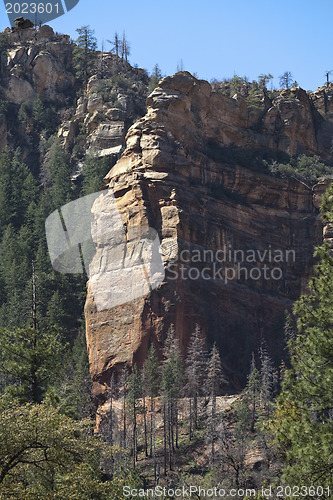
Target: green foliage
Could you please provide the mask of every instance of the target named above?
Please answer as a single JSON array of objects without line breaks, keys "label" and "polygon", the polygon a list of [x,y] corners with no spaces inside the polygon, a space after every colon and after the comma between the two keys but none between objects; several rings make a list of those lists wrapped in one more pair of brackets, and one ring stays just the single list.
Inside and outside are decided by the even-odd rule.
[{"label": "green foliage", "polygon": [[69,156],[60,145],[59,139],[56,139],[51,146],[46,164],[45,175],[46,179],[46,183],[48,186],[48,195],[51,199],[51,205],[53,209],[59,208],[71,200],[73,196],[71,187],[70,168]]},{"label": "green foliage", "polygon": [[41,126],[44,124],[45,120],[45,108],[39,94],[38,94],[33,104],[32,114],[33,118],[37,124]]},{"label": "green foliage", "polygon": [[32,117],[32,106],[30,101],[24,101],[20,106],[18,114],[18,119],[21,123],[26,125],[31,117]]},{"label": "green foliage", "polygon": [[230,97],[233,97],[236,93],[240,93],[243,89],[247,87],[247,83],[248,81],[246,77],[241,77],[237,75],[234,75],[234,77],[230,79],[226,85],[226,87],[229,91],[230,93]]},{"label": "green foliage", "polygon": [[160,69],[158,64],[155,64],[152,73],[150,77],[150,80],[148,88],[148,94],[150,94],[158,85],[158,84],[162,77],[162,73]]},{"label": "green foliage", "polygon": [[51,384],[45,397],[54,403],[61,412],[76,420],[93,416],[95,409],[92,394],[92,385],[89,370],[89,365],[84,331],[80,331],[74,342],[72,349],[67,354],[61,374],[61,378],[49,381]]},{"label": "green foliage", "polygon": [[100,158],[93,155],[86,156],[83,174],[82,193],[86,195],[96,192],[103,186],[103,179],[106,175],[110,169],[110,162],[109,158],[105,157]]},{"label": "green foliage", "polygon": [[76,76],[82,83],[86,87],[88,80],[92,73],[95,68],[95,64],[97,59],[97,55],[96,51],[97,47],[97,40],[94,34],[94,30],[91,30],[88,26],[84,26],[76,30],[79,35],[75,42],[76,44],[74,48],[73,53],[74,67],[76,72]]},{"label": "green foliage", "polygon": [[6,115],[6,114],[8,111],[9,105],[8,101],[0,99],[0,115]]},{"label": "green foliage", "polygon": [[0,54],[10,48],[10,44],[9,37],[7,33],[3,32],[4,33],[0,33]]},{"label": "green foliage", "polygon": [[7,147],[2,152],[0,159],[0,235],[6,225],[12,224],[14,228],[19,228],[22,221],[31,203],[37,199],[38,189],[32,175],[28,169],[21,161],[21,153],[19,149],[13,154]]},{"label": "green foliage", "polygon": [[34,328],[29,327],[25,328],[17,328],[11,331],[4,329],[0,330],[0,348],[1,354],[0,363],[0,371],[10,377],[11,382],[6,388],[7,393],[17,397],[21,401],[40,402],[48,382],[51,378],[55,378],[56,371],[60,364],[65,347],[61,342],[60,332],[54,329],[47,332],[43,332]]},{"label": "green foliage", "polygon": [[292,84],[292,80],[293,76],[291,72],[290,71],[286,71],[283,75],[280,76],[280,84],[282,88],[288,89],[290,88]]},{"label": "green foliage", "polygon": [[144,381],[146,386],[145,389],[147,393],[150,397],[157,397],[160,384],[159,369],[159,364],[155,348],[153,344],[152,344],[148,352],[148,355],[145,361],[143,370],[144,374]]},{"label": "green foliage", "polygon": [[97,93],[97,94],[102,96],[104,102],[112,103],[116,101],[117,99],[117,95],[115,91],[115,86],[114,82],[112,78],[108,78],[110,79],[105,79],[101,80],[95,85],[94,85],[90,91],[90,93]]},{"label": "green foliage", "polygon": [[[298,300],[293,309],[297,319],[297,335],[289,341],[292,368],[287,373],[283,386],[283,390],[271,425],[279,448],[284,453],[286,461],[283,478],[289,484],[333,486],[333,444],[332,440],[333,424],[333,357],[333,337],[332,333],[333,317],[333,260],[332,251],[327,243],[316,249],[315,254],[319,261],[309,284],[309,293]],[[332,213],[333,205],[332,201],[333,183],[324,198],[322,207],[324,219],[333,222]]]},{"label": "green foliage", "polygon": [[120,481],[115,481],[114,486],[111,481],[102,482],[102,472],[99,466],[101,458],[107,454],[111,457],[112,451],[92,434],[89,421],[83,421],[77,422],[61,414],[55,409],[44,404],[40,405],[19,405],[13,402],[8,405],[1,401],[0,406],[0,495],[7,500],[21,499],[34,500],[47,498],[52,499],[105,499],[120,498],[114,495],[119,491]]},{"label": "green foliage", "polygon": [[331,178],[333,174],[333,168],[330,166],[322,162],[318,156],[309,156],[304,154],[297,157],[292,157],[288,163],[279,163],[277,160],[270,163],[266,162],[268,170],[273,174],[286,178],[290,177],[304,181],[316,182],[321,178]]},{"label": "green foliage", "polygon": [[259,86],[263,89],[267,89],[267,84],[274,78],[272,74],[268,73],[270,74],[260,74],[258,78]]},{"label": "green foliage", "polygon": [[113,76],[110,80],[111,80],[114,87],[118,87],[124,90],[126,90],[129,88],[130,84],[130,83],[126,77],[123,75],[121,74]]}]

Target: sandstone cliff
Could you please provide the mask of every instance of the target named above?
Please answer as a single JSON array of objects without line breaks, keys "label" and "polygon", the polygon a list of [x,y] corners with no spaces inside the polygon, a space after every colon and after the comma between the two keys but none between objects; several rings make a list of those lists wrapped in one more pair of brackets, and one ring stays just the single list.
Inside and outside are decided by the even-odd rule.
[{"label": "sandstone cliff", "polygon": [[[300,89],[281,92],[274,101],[265,100],[261,109],[251,109],[243,99],[231,99],[213,90],[210,84],[196,79],[186,72],[163,79],[147,100],[148,110],[146,115],[132,126],[127,134],[125,151],[105,179],[114,192],[125,227],[149,225],[159,232],[167,277],[158,289],[141,298],[110,310],[98,311],[90,287],[85,308],[89,360],[95,394],[104,401],[111,372],[116,371],[124,364],[142,363],[151,342],[160,350],[170,324],[174,324],[184,353],[195,325],[199,324],[209,344],[216,341],[220,349],[224,365],[235,387],[241,384],[248,369],[250,354],[264,337],[267,341],[270,353],[278,360],[282,355],[282,325],[285,311],[305,288],[311,270],[313,247],[322,240],[322,228],[318,213],[318,197],[312,187],[294,179],[281,179],[267,175],[257,160],[267,155],[317,154],[327,161],[331,160],[332,100],[333,88],[321,88],[311,95]],[[258,270],[255,279],[248,279],[244,273],[233,279],[205,279],[200,272],[206,263],[193,262],[193,256],[208,249],[215,255],[227,248],[243,251],[243,255],[256,255],[255,261],[244,263],[249,272],[254,266],[262,271],[265,263],[270,270],[277,266],[283,275],[281,279],[268,279]],[[193,266],[199,271],[199,279],[179,276],[181,264],[187,273]],[[278,264],[267,256],[261,260],[262,251],[269,250],[283,254]],[[183,261],[178,257],[185,249],[187,258]],[[291,250],[295,258],[286,258]]]},{"label": "sandstone cliff", "polygon": [[[314,186],[291,179],[282,179],[269,175],[262,160],[281,159],[300,154],[318,155],[325,162],[332,163],[333,109],[333,86],[321,87],[315,92],[306,92],[299,88],[264,94],[254,106],[240,95],[229,98],[219,89],[186,73],[164,78],[145,103],[150,78],[144,70],[132,67],[113,54],[99,54],[96,72],[78,99],[72,59],[73,46],[66,35],[56,35],[50,27],[44,26],[38,30],[31,28],[9,34],[10,48],[1,54],[0,89],[0,150],[6,142],[13,148],[20,146],[25,160],[36,176],[40,175],[47,153],[49,135],[56,133],[70,157],[72,177],[75,183],[82,173],[86,153],[109,158],[113,167],[105,179],[108,186],[114,191],[125,228],[148,225],[156,229],[161,240],[166,276],[160,287],[146,296],[113,309],[98,312],[89,285],[86,309],[88,352],[95,393],[104,400],[111,372],[125,364],[142,363],[151,341],[160,349],[170,324],[174,323],[184,354],[191,333],[198,322],[209,344],[216,340],[220,348],[224,365],[235,387],[241,384],[248,369],[249,355],[262,338],[266,338],[271,355],[279,360],[283,354],[281,338],[284,312],[305,288],[311,270],[313,247],[322,240],[322,229],[319,217],[319,198],[327,184]],[[247,270],[279,267],[283,279],[266,279],[261,271],[259,279],[247,278],[244,270],[239,279],[204,279],[202,272],[206,264],[211,270],[213,262],[184,262],[179,257],[183,249],[187,257],[207,250],[214,256],[226,248],[253,253],[253,261],[244,263]],[[54,110],[53,130],[39,130],[30,114],[37,97]],[[275,264],[262,257],[269,250],[282,252],[282,261]],[[187,274],[192,268],[201,275],[199,279],[185,279],[179,274],[182,266]],[[332,228],[325,227],[325,238],[332,238]],[[295,259],[285,257],[288,251],[295,252]],[[235,261],[230,267],[237,270]]]}]

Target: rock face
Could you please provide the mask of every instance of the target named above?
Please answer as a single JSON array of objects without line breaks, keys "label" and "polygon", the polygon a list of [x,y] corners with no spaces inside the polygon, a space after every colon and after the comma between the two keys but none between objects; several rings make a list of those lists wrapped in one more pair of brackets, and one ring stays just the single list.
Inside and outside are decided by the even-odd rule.
[{"label": "rock face", "polygon": [[156,229],[160,237],[166,277],[160,287],[145,296],[109,310],[97,311],[90,285],[85,308],[89,360],[95,394],[104,402],[112,371],[117,374],[124,364],[142,363],[152,342],[160,352],[169,326],[173,323],[184,354],[195,325],[199,324],[208,344],[216,341],[220,349],[223,362],[233,386],[240,387],[248,370],[251,352],[257,348],[261,339],[266,338],[270,354],[278,360],[282,355],[282,328],[284,313],[305,289],[312,265],[313,246],[322,240],[322,227],[318,213],[318,197],[311,187],[293,179],[280,179],[269,175],[255,166],[252,158],[265,154],[318,154],[322,159],[331,160],[330,130],[333,125],[332,87],[319,89],[314,95],[297,88],[283,92],[272,102],[267,100],[261,110],[250,108],[244,100],[231,99],[213,90],[209,84],[184,72],[163,79],[147,101],[148,113],[128,130],[125,152],[106,177],[106,181],[115,194],[124,227],[147,225]]},{"label": "rock face", "polygon": [[32,27],[12,32],[8,36],[11,48],[7,53],[7,61],[3,64],[2,81],[5,95],[8,101],[18,104],[31,100],[38,94],[43,98],[59,103],[63,103],[63,95],[74,90],[75,80],[71,70],[72,50],[68,42],[68,36],[56,36],[51,27],[44,26],[37,30]]}]

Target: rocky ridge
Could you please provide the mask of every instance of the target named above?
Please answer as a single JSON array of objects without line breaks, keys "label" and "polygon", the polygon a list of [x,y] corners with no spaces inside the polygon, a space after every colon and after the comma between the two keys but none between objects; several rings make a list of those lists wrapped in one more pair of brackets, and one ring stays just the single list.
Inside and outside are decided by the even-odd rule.
[{"label": "rocky ridge", "polygon": [[[43,143],[49,135],[43,130],[37,134],[31,117],[24,125],[19,118],[20,108],[31,108],[37,97],[48,107],[52,106],[55,111],[55,122],[58,126],[57,134],[63,146],[70,154],[74,178],[82,168],[82,160],[86,153],[109,157],[113,165],[124,148],[126,132],[136,119],[146,113],[146,100],[149,78],[145,70],[133,67],[114,54],[97,52],[96,73],[90,78],[87,88],[81,97],[76,98],[78,86],[74,73],[73,60],[73,45],[68,36],[55,33],[50,26],[45,25],[38,29],[28,28],[15,31],[5,30],[8,36],[9,48],[0,55],[0,101],[7,103],[7,112],[0,113],[0,148],[7,142],[13,148],[20,146],[23,151],[23,156],[28,164],[43,163],[43,158],[30,157],[38,147],[37,143]],[[33,137],[30,141],[26,139],[27,135]],[[82,154],[76,154],[79,149]]]}]

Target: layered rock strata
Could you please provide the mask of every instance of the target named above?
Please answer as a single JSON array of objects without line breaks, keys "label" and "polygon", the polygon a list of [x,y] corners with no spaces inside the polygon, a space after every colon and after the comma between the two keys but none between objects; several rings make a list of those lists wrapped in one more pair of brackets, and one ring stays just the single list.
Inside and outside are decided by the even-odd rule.
[{"label": "layered rock strata", "polygon": [[147,100],[148,113],[128,130],[124,153],[105,179],[109,188],[114,192],[124,227],[151,226],[159,233],[166,277],[160,286],[143,297],[108,310],[98,311],[89,285],[85,310],[89,359],[95,394],[102,401],[106,399],[111,372],[118,373],[123,365],[142,364],[152,342],[160,352],[169,327],[174,324],[184,355],[192,332],[198,323],[208,344],[217,343],[232,386],[240,387],[248,370],[251,352],[256,349],[262,339],[266,339],[270,353],[277,360],[283,356],[282,328],[285,311],[306,287],[313,263],[312,257],[314,245],[322,241],[322,227],[319,216],[317,197],[312,186],[294,179],[282,179],[269,175],[253,160],[266,154],[318,154],[325,160],[331,160],[329,131],[333,124],[331,99],[332,89],[322,88],[310,95],[300,89],[281,93],[274,102],[265,103],[261,110],[250,108],[244,100],[231,99],[213,90],[207,82],[198,80],[187,73],[164,78]]}]

